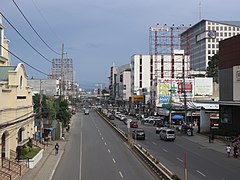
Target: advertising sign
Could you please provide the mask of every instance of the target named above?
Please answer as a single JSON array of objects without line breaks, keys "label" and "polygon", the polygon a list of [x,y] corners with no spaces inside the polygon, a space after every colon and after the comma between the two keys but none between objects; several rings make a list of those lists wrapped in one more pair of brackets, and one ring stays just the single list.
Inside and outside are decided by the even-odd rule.
[{"label": "advertising sign", "polygon": [[[157,85],[157,101],[156,105],[162,107],[163,104],[171,104],[170,99],[180,98],[184,98],[184,83],[183,79],[176,79],[170,78],[166,78],[164,79],[160,79]],[[185,90],[186,98],[192,98],[194,95],[194,79],[190,79],[186,78],[185,81]]]},{"label": "advertising sign", "polygon": [[195,95],[198,96],[209,96],[213,95],[213,79],[211,78],[197,78],[196,76],[195,81]]}]

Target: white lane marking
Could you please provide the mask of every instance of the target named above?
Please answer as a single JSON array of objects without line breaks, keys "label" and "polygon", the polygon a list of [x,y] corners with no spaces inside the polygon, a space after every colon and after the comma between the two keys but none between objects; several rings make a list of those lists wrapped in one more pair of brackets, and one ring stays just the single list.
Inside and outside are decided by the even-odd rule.
[{"label": "white lane marking", "polygon": [[165,149],[161,149],[165,152],[169,152]]},{"label": "white lane marking", "polygon": [[98,129],[99,134],[100,132],[100,130]]},{"label": "white lane marking", "polygon": [[201,172],[197,170],[195,171],[197,172],[201,175],[205,177],[207,176]]},{"label": "white lane marking", "polygon": [[152,144],[156,145],[155,141],[154,143],[153,141]]},{"label": "white lane marking", "polygon": [[102,136],[101,132],[100,134],[99,132],[100,136]]},{"label": "white lane marking", "polygon": [[111,152],[109,148],[108,150],[109,154]]},{"label": "white lane marking", "polygon": [[104,137],[102,137],[102,140],[104,140]]},{"label": "white lane marking", "polygon": [[175,158],[181,162],[183,162],[183,160],[179,158]]},{"label": "white lane marking", "polygon": [[114,158],[112,159],[114,163],[116,163],[115,159]]},{"label": "white lane marking", "polygon": [[80,122],[81,124],[81,129],[80,127],[81,130],[80,137],[81,135],[80,140],[80,165],[79,170],[80,168],[79,173],[79,180],[81,180],[82,176],[82,159],[83,145],[83,122],[82,117]]},{"label": "white lane marking", "polygon": [[107,144],[105,141],[104,143],[105,147]]},{"label": "white lane marking", "polygon": [[120,170],[119,173],[121,177],[122,179],[123,177],[123,175]]}]

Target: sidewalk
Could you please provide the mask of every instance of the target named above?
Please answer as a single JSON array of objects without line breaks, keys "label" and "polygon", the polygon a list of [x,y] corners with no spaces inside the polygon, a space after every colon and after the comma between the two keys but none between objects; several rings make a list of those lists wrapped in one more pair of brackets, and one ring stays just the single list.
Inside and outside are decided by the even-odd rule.
[{"label": "sidewalk", "polygon": [[[61,140],[49,142],[48,145],[44,151],[42,159],[40,160],[34,168],[30,169],[25,173],[21,179],[22,180],[51,180],[53,176],[59,162],[64,152],[65,148],[65,146],[69,138],[69,133],[65,133],[65,140]],[[59,147],[59,152],[56,156],[55,153],[54,147],[57,142],[58,142],[60,149]]]},{"label": "sidewalk", "polygon": [[206,149],[211,149],[219,152],[227,154],[226,153],[226,142],[221,141],[221,140],[216,139],[215,138],[213,143],[209,143],[209,137],[206,136],[198,133],[196,132],[195,131],[193,136],[189,136],[183,135],[181,136],[191,141],[200,145],[201,147],[199,148]]}]

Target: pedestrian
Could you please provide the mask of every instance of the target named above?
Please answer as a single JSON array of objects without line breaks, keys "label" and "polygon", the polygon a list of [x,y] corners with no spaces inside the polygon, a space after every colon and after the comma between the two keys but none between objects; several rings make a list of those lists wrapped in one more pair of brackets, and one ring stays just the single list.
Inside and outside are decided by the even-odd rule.
[{"label": "pedestrian", "polygon": [[210,134],[209,137],[209,143],[211,143],[212,138]]},{"label": "pedestrian", "polygon": [[58,153],[59,148],[59,144],[57,142],[55,145],[55,155],[59,154]]},{"label": "pedestrian", "polygon": [[231,149],[230,145],[227,145],[226,150],[228,158],[229,156],[230,158]]},{"label": "pedestrian", "polygon": [[212,138],[212,143],[214,143],[214,134],[212,134],[211,140]]},{"label": "pedestrian", "polygon": [[237,145],[235,145],[233,150],[233,154],[235,158],[238,158],[239,153],[238,155],[238,149],[239,149]]}]

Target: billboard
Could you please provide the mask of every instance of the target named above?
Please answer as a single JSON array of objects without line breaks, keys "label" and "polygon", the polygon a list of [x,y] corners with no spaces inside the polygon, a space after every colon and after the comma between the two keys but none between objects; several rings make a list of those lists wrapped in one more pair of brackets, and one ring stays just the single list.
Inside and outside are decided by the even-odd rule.
[{"label": "billboard", "polygon": [[[160,79],[157,85],[157,96],[156,105],[161,107],[164,104],[170,104],[170,99],[183,98],[184,98],[184,81],[183,79],[165,78],[164,79]],[[185,81],[185,86],[186,98],[193,98],[194,94],[194,79],[190,79],[186,78]]]},{"label": "billboard", "polygon": [[209,96],[213,95],[213,78],[207,77],[209,78],[202,77],[204,78],[196,77],[195,80],[195,95],[198,96]]}]

